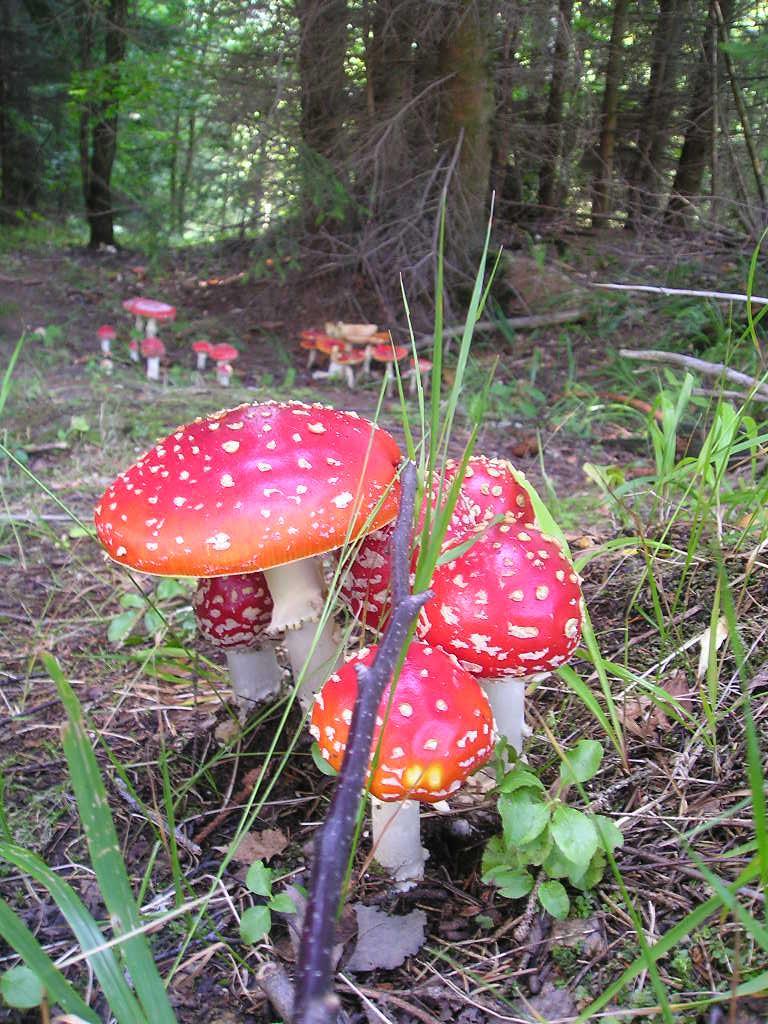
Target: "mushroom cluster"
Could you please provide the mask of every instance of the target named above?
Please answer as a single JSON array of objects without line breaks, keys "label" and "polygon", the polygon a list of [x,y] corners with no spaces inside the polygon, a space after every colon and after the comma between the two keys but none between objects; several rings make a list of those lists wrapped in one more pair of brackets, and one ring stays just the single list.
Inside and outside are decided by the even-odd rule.
[{"label": "mushroom cluster", "polygon": [[389,397],[394,390],[397,378],[394,367],[398,366],[397,374],[404,380],[409,379],[409,392],[415,395],[420,378],[424,389],[428,387],[432,363],[423,358],[411,359],[409,369],[399,369],[410,354],[409,347],[394,344],[388,331],[378,331],[376,324],[349,324],[342,322],[326,322],[324,331],[312,328],[301,331],[299,337],[299,347],[308,353],[307,368],[311,370],[319,356],[327,356],[328,364],[326,370],[314,370],[313,379],[343,378],[351,391],[355,388],[355,371],[370,377],[372,363],[378,363],[384,367],[384,379],[386,392]]}]

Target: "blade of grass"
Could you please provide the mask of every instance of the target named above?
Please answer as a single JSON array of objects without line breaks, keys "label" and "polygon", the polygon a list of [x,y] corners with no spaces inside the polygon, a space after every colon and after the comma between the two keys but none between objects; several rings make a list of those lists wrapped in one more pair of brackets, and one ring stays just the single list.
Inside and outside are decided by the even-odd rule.
[{"label": "blade of grass", "polygon": [[0,856],[33,878],[49,892],[59,910],[71,928],[82,950],[86,954],[112,1012],[122,1024],[152,1024],[139,1005],[124,978],[122,970],[113,951],[104,948],[105,936],[72,887],[54,872],[34,853],[10,843],[0,843]]},{"label": "blade of grass", "polygon": [[26,335],[22,334],[14,348],[4,374],[2,382],[0,386],[0,417],[2,415],[5,405],[10,394],[12,377],[17,362],[19,358],[26,339]]},{"label": "blade of grass", "polygon": [[[92,864],[116,934],[130,932],[142,925],[108,805],[106,790],[86,732],[79,701],[54,658],[45,653],[42,658],[46,669],[55,683],[69,720],[63,729],[63,744],[81,820],[88,844]],[[176,1020],[146,937],[142,934],[126,939],[120,947],[141,1005],[152,1015],[152,1024],[176,1024]]]}]

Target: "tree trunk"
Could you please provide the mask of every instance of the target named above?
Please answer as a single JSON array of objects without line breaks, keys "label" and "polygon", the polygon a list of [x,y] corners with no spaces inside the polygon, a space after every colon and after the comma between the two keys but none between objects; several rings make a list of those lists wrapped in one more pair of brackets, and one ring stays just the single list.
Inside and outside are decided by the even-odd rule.
[{"label": "tree trunk", "polygon": [[15,222],[17,211],[34,208],[39,177],[37,148],[33,135],[26,129],[31,115],[29,83],[34,81],[34,69],[30,67],[30,41],[25,36],[31,29],[17,0],[0,0],[0,220],[10,223]]},{"label": "tree trunk", "polygon": [[[714,131],[712,89],[717,57],[717,19],[711,3],[700,47],[700,57],[693,79],[690,105],[685,134],[676,172],[664,219],[672,226],[683,227],[689,223],[692,212],[691,199],[701,193],[703,177],[711,151]],[[733,12],[733,0],[722,0],[720,7],[724,24],[728,25]]]},{"label": "tree trunk", "polygon": [[440,70],[445,79],[441,94],[440,137],[444,146],[454,152],[458,149],[453,176],[449,186],[447,247],[449,257],[464,265],[468,259],[474,266],[477,251],[482,245],[487,222],[491,159],[490,131],[492,107],[491,79],[488,68],[487,38],[488,34],[488,9],[486,0],[460,0],[448,30],[440,45]]},{"label": "tree trunk", "polygon": [[635,229],[640,221],[653,217],[658,207],[662,189],[661,166],[669,136],[670,122],[676,99],[676,75],[681,45],[684,20],[683,0],[659,0],[659,10],[654,39],[649,83],[638,129],[637,149],[629,171],[628,212],[627,229]]},{"label": "tree trunk", "polygon": [[506,8],[506,21],[501,42],[499,65],[495,78],[495,110],[492,129],[492,149],[491,186],[496,198],[497,218],[503,215],[504,202],[508,197],[513,203],[522,201],[522,190],[516,188],[515,169],[510,168],[512,129],[515,64],[514,57],[520,30],[520,12],[515,6]]},{"label": "tree trunk", "polygon": [[630,0],[615,0],[611,35],[605,77],[598,156],[598,167],[593,187],[592,218],[593,226],[599,226],[606,222],[611,206],[611,193],[618,114],[619,92],[622,74],[622,56],[623,42]]},{"label": "tree trunk", "polygon": [[565,92],[570,58],[573,0],[559,0],[552,70],[547,107],[544,116],[544,155],[539,173],[539,204],[546,212],[558,204],[558,173],[562,141],[562,127]]}]

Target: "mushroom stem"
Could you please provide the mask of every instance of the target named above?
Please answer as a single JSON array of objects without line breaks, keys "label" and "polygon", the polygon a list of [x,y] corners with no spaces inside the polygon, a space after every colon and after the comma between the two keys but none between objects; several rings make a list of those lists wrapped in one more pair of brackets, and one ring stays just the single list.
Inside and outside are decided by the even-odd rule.
[{"label": "mushroom stem", "polygon": [[526,678],[516,677],[508,677],[497,679],[483,679],[479,680],[493,712],[498,734],[506,739],[519,754],[522,750],[523,740],[531,732],[524,720],[524,710]]},{"label": "mushroom stem", "polygon": [[419,803],[413,799],[400,802],[383,802],[371,797],[371,812],[373,855],[377,863],[388,870],[396,881],[404,882],[422,879],[428,852],[420,844]]},{"label": "mushroom stem", "polygon": [[198,371],[204,371],[206,367],[207,357],[207,353],[203,351],[196,352],[197,362],[197,367],[196,367]]},{"label": "mushroom stem", "polygon": [[285,630],[284,642],[289,656],[294,679],[302,679],[298,694],[302,707],[307,708],[316,692],[334,669],[339,659],[338,646],[333,638],[333,624],[330,618],[326,620],[316,640],[317,626],[323,612],[324,598],[319,559],[305,558],[263,571],[273,600],[272,619],[267,631],[272,634]]},{"label": "mushroom stem", "polygon": [[160,379],[159,369],[160,363],[159,357],[155,356],[150,356],[147,360],[147,379],[156,381]]},{"label": "mushroom stem", "polygon": [[279,691],[282,673],[271,644],[260,648],[239,648],[226,650],[226,656],[232,688],[239,707],[245,712],[249,712],[255,704],[272,696]]},{"label": "mushroom stem", "polygon": [[146,322],[146,337],[153,337],[157,336],[157,323],[156,319],[152,318],[148,318]]},{"label": "mushroom stem", "polygon": [[101,351],[105,356],[109,356],[111,352],[111,343],[110,339],[105,337],[100,340]]}]

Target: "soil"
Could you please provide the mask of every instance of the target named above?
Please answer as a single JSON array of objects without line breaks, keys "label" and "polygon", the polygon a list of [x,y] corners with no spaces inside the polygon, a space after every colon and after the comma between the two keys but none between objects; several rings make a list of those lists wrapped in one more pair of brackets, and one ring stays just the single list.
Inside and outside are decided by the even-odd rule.
[{"label": "soil", "polygon": [[[117,647],[106,636],[133,584],[70,518],[74,512],[88,528],[95,499],[117,472],[177,423],[222,406],[290,394],[375,416],[379,387],[367,383],[353,393],[336,382],[312,379],[296,340],[299,330],[331,320],[376,320],[377,308],[361,282],[264,265],[256,278],[237,254],[184,253],[172,267],[136,273],[142,254],[71,251],[12,253],[0,272],[0,346],[6,367],[22,332],[27,332],[2,416],[3,442],[23,466],[2,469],[0,562],[11,571],[0,601],[0,766],[3,776],[0,825],[72,883],[96,918],[106,918],[62,763],[60,730],[66,715],[38,655],[53,652],[84,706],[131,879],[156,912],[172,910],[176,883],[186,900],[207,892],[248,802],[256,800],[247,847],[232,861],[196,930],[169,925],[153,936],[153,952],[163,975],[175,967],[170,994],[180,1022],[262,1024],[277,1019],[254,976],[260,964],[277,962],[292,971],[296,956],[288,917],[278,915],[270,936],[248,952],[238,938],[238,919],[251,900],[243,881],[250,859],[268,860],[279,883],[307,883],[312,865],[311,842],[332,794],[332,780],[319,776],[297,713],[291,710],[277,752],[269,754],[285,707],[281,703],[252,717],[243,733],[235,726],[219,658],[184,632],[188,592],[168,602],[181,638],[135,635]],[[399,1024],[571,1019],[637,955],[637,939],[620,889],[612,877],[578,903],[578,916],[565,925],[498,895],[481,880],[481,851],[500,826],[492,798],[478,798],[445,814],[424,814],[424,842],[430,854],[425,882],[402,894],[364,861],[364,838],[353,868],[350,899],[402,916],[417,908],[426,914],[426,944],[398,968],[351,975],[343,967],[356,941],[354,920],[343,917],[339,991],[350,1021],[389,1020]],[[721,724],[714,749],[634,688],[615,695],[626,730],[626,761],[609,747],[597,782],[587,787],[592,808],[621,820],[627,838],[619,860],[624,884],[650,939],[662,934],[703,899],[702,868],[749,838],[747,815],[734,812],[743,796],[744,729],[736,717]],[[593,342],[594,319],[579,326],[481,337],[472,357],[479,376],[499,359],[496,396],[478,436],[478,450],[512,459],[543,491],[561,497],[573,551],[582,556],[623,533],[583,465],[621,465],[626,477],[650,471],[651,455],[636,418],[603,415],[617,384],[605,380],[606,350]],[[645,581],[645,554],[632,546],[606,550],[585,565],[585,592],[605,658],[621,661],[629,648],[636,673],[655,663],[664,646],[637,591]],[[147,383],[119,345],[109,377],[101,369],[95,330],[106,321],[128,330],[120,301],[140,291],[176,305],[179,318],[161,331],[169,351],[161,384]],[[577,695],[549,679],[536,687],[528,758],[549,786],[558,775],[547,734],[553,729],[567,745],[586,735],[605,739]],[[730,919],[712,933],[700,926],[682,950],[686,962],[662,968],[670,990],[729,990],[732,946],[745,940]],[[70,931],[46,890],[3,867],[0,890],[55,959],[74,949]],[[689,585],[694,596],[674,612],[669,628],[682,643],[708,628],[716,579],[704,552]],[[229,393],[192,370],[191,342],[201,337],[231,341],[241,350]],[[572,247],[579,302],[592,275],[618,251],[621,239],[605,237],[590,262]],[[728,1017],[711,1010],[705,1020],[754,1024],[768,1019],[768,1005],[757,997],[733,1002]],[[767,575],[761,570],[749,584],[752,613],[742,641],[760,645]],[[695,698],[691,673],[676,665],[652,678],[692,710]],[[163,788],[186,795],[178,810],[179,845],[169,843]],[[676,837],[719,814],[724,818],[683,854]],[[624,245],[621,258],[628,273],[662,257]],[[765,678],[752,678],[756,716],[764,731],[768,712]],[[380,420],[404,442],[398,403],[385,399]],[[471,431],[463,398],[450,453],[459,454]],[[653,342],[641,318],[629,323],[622,342]],[[643,1012],[648,983],[637,998],[622,994],[621,1010]],[[680,565],[672,559],[658,584],[672,594]],[[90,982],[81,964],[66,971],[82,993]],[[32,1022],[39,1014],[0,1010],[0,1020]],[[597,692],[600,684],[588,663],[573,666]],[[728,687],[739,690],[732,664],[724,664]],[[566,399],[574,403],[562,418],[549,413]],[[298,736],[292,755],[280,760],[286,741]],[[663,539],[685,552],[686,537]],[[403,340],[402,324],[381,324]],[[703,1022],[694,1009],[676,1019]],[[516,315],[531,307],[519,294]],[[269,784],[255,783],[266,764]],[[717,263],[701,261],[708,279]],[[536,390],[533,414],[524,400]],[[92,1004],[108,1019],[98,994]],[[729,873],[747,862],[736,855]]]}]

